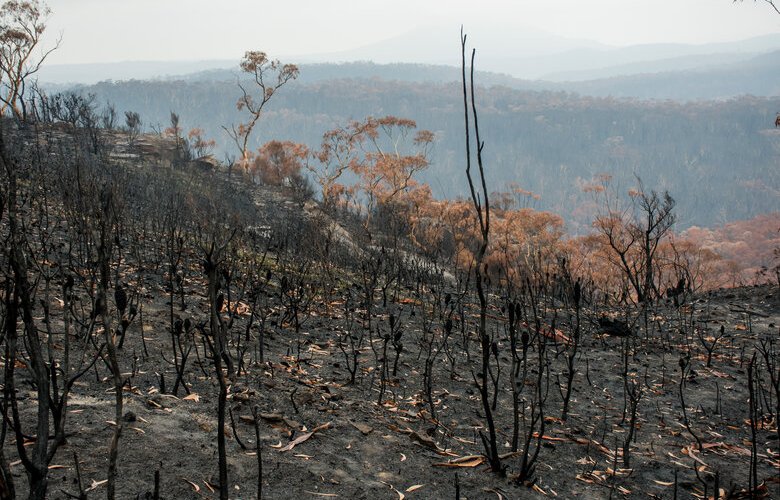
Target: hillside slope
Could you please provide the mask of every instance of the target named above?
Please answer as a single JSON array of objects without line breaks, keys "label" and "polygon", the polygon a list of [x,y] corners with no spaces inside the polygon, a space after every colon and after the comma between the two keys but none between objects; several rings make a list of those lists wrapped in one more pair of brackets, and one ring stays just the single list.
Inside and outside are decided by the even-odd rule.
[{"label": "hillside slope", "polygon": [[[465,498],[549,496],[598,498],[616,492],[624,497],[698,495],[715,483],[739,496],[767,498],[777,485],[777,419],[770,392],[778,355],[775,343],[780,306],[776,284],[694,295],[684,289],[672,299],[654,301],[650,309],[598,300],[586,282],[581,298],[568,300],[568,285],[540,269],[519,285],[485,279],[487,309],[480,311],[469,270],[402,256],[388,234],[372,227],[373,237],[344,229],[359,244],[357,253],[330,229],[335,220],[287,189],[253,185],[221,168],[182,160],[175,142],[145,135],[132,146],[123,135],[55,124],[0,135],[0,162],[0,185],[4,194],[0,258],[8,264],[2,304],[5,401],[10,405],[13,431],[2,435],[3,486],[24,497],[33,464],[19,457],[41,445],[61,446],[44,463],[50,498],[102,495],[110,477],[120,498],[252,498]],[[501,469],[489,471],[483,438],[494,424]],[[52,439],[39,439],[41,414],[64,417]],[[477,335],[480,315],[488,323],[484,340]],[[117,459],[116,475],[109,476],[109,457]],[[55,406],[41,413],[41,402]]]}]

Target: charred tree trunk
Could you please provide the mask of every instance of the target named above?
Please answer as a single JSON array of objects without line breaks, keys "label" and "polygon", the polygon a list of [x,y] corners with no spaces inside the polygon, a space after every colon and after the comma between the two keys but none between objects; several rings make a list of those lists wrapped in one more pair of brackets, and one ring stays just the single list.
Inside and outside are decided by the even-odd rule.
[{"label": "charred tree trunk", "polygon": [[[476,256],[475,267],[475,283],[480,305],[478,333],[481,347],[481,364],[482,382],[476,381],[479,388],[484,414],[488,428],[488,438],[480,433],[492,471],[500,475],[504,474],[498,452],[496,431],[488,389],[487,379],[490,367],[491,339],[486,327],[487,309],[487,302],[482,273],[482,265],[489,241],[490,219],[490,208],[482,158],[483,143],[480,137],[474,90],[474,68],[475,50],[472,49],[469,85],[466,79],[466,37],[461,31],[462,67],[462,81],[465,123],[466,170],[472,201],[474,205],[482,239]],[[477,163],[481,187],[481,196],[477,193],[471,173],[471,135],[469,125],[469,104],[473,118],[477,157]],[[469,101],[469,86],[470,88],[470,104]]]}]

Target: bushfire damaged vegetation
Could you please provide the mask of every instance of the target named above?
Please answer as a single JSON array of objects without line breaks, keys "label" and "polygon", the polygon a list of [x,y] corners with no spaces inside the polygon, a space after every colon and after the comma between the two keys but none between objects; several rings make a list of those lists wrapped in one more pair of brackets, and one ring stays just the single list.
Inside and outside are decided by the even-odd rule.
[{"label": "bushfire damaged vegetation", "polygon": [[[780,290],[771,250],[778,247],[777,232],[758,223],[749,270],[719,255],[716,232],[675,234],[675,199],[641,183],[624,196],[602,176],[587,186],[597,210],[591,235],[567,238],[561,216],[528,208],[534,195],[515,186],[508,192],[492,192],[482,152],[491,138],[479,136],[479,96],[469,75],[464,37],[463,94],[467,179],[472,199],[436,200],[416,176],[429,166],[435,136],[404,117],[369,117],[325,132],[318,151],[277,139],[255,152],[245,147],[263,108],[298,71],[250,51],[241,67],[255,75],[256,87],[241,88],[239,106],[250,113],[247,122],[226,128],[234,137],[240,159],[222,164],[207,154],[212,144],[198,129],[185,134],[175,113],[161,135],[140,134],[141,115],[127,113],[122,127],[111,108],[99,109],[90,98],[34,92],[0,128],[0,343],[3,364],[0,439],[0,498],[111,498],[264,497],[511,498],[532,494],[570,497],[763,498],[778,490],[780,393]],[[719,289],[746,280],[757,286]],[[725,226],[719,234],[734,234],[737,226]]]}]

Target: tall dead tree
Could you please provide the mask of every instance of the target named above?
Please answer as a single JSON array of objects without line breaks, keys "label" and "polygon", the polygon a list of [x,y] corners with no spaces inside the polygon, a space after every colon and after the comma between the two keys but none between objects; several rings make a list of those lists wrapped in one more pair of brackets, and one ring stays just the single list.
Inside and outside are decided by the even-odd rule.
[{"label": "tall dead tree", "polygon": [[98,283],[95,309],[94,314],[102,317],[107,356],[106,361],[112,376],[115,394],[115,425],[109,449],[108,481],[107,486],[107,498],[111,499],[115,498],[115,485],[118,472],[118,462],[119,444],[124,426],[123,411],[124,395],[123,390],[125,383],[121,370],[117,350],[117,332],[114,328],[113,318],[108,309],[108,292],[111,282],[110,267],[114,243],[113,238],[113,228],[116,217],[116,207],[112,190],[105,185],[100,195],[99,239],[97,253],[100,276]]},{"label": "tall dead tree", "polygon": [[[230,327],[225,321],[221,312],[225,303],[225,296],[222,291],[225,271],[235,239],[238,233],[239,221],[234,218],[226,225],[217,216],[217,200],[226,194],[217,190],[209,194],[214,198],[201,200],[204,204],[199,209],[198,214],[202,222],[195,232],[199,233],[197,244],[200,250],[203,270],[206,280],[209,311],[208,330],[205,329],[205,324],[198,327],[208,345],[218,386],[217,416],[218,424],[217,432],[218,466],[220,499],[227,499],[229,489],[228,480],[226,438],[225,431],[226,427],[227,397],[229,381],[234,376],[234,365],[229,348],[228,334]],[[227,304],[228,311],[231,304]]]},{"label": "tall dead tree", "polygon": [[[478,332],[481,346],[481,362],[482,383],[474,377],[480,392],[483,409],[489,433],[487,437],[481,431],[480,434],[492,471],[503,476],[504,472],[498,452],[496,432],[487,383],[491,353],[491,339],[486,327],[487,309],[487,299],[482,275],[484,258],[488,247],[490,228],[490,208],[482,155],[484,144],[480,137],[474,85],[474,62],[476,49],[472,49],[470,65],[470,77],[467,83],[466,74],[466,36],[461,29],[462,75],[462,81],[465,127],[466,171],[470,192],[480,230],[481,240],[475,259],[475,283],[480,305]],[[470,119],[470,112],[474,125],[474,137],[476,145],[476,157],[480,184],[479,189],[475,188],[475,184],[471,169],[472,165]]]}]

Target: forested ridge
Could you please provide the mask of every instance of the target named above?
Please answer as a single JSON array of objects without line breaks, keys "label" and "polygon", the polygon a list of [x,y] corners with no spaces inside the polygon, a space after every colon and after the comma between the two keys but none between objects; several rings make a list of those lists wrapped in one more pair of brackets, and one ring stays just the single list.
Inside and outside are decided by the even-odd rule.
[{"label": "forested ridge", "polygon": [[[597,98],[562,92],[513,90],[505,86],[478,89],[487,140],[485,155],[492,166],[489,181],[494,189],[501,190],[512,181],[541,196],[534,206],[562,214],[572,231],[579,232],[592,214],[582,208],[593,200],[581,188],[599,174],[608,172],[626,190],[635,184],[638,175],[649,185],[668,190],[677,198],[681,227],[713,225],[776,210],[780,181],[777,163],[780,156],[780,135],[772,128],[775,110],[780,109],[780,99],[745,96],[724,101],[679,102]],[[271,139],[290,140],[317,148],[325,131],[368,116],[402,116],[416,121],[420,127],[434,131],[435,137],[430,168],[419,178],[431,185],[435,195],[451,197],[465,194],[462,176],[460,110],[457,105],[458,84],[406,82],[375,79],[338,79],[290,85],[265,112],[252,145],[255,149]],[[107,81],[78,91],[95,94],[97,101],[113,103],[118,110],[138,111],[146,129],[163,129],[171,110],[180,115],[183,128],[200,127],[218,143],[218,152],[235,155],[222,128],[240,119],[234,103],[239,92],[235,81]]]}]

